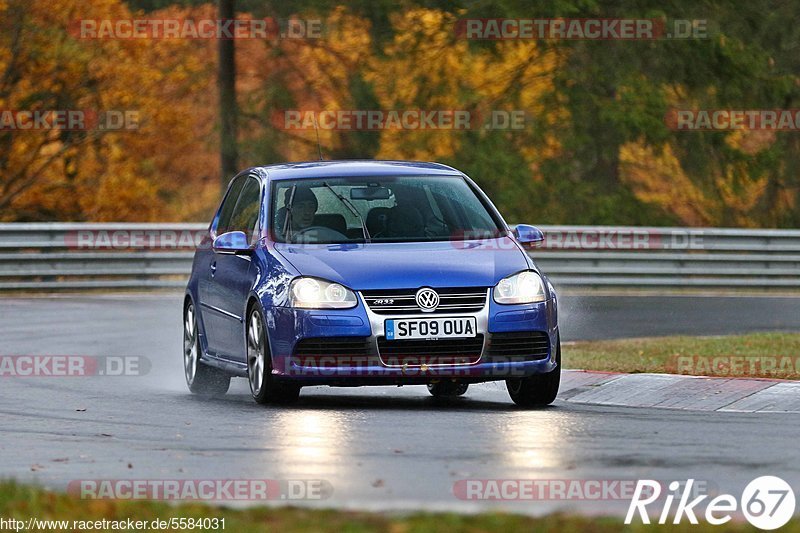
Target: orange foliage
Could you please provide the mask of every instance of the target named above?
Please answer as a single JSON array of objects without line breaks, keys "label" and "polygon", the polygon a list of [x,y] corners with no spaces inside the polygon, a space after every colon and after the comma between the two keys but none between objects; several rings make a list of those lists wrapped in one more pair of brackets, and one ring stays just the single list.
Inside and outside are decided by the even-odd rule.
[{"label": "orange foliage", "polygon": [[[14,133],[10,147],[3,155],[7,160],[0,182],[0,198],[13,192],[12,173],[27,167],[26,187],[15,195],[3,212],[31,218],[42,217],[78,220],[133,220],[182,219],[206,216],[219,190],[214,134],[214,100],[212,50],[213,43],[203,41],[132,39],[78,39],[67,31],[70,22],[80,19],[129,19],[132,15],[121,0],[10,0],[9,5],[25,3],[25,20],[18,58],[11,58],[8,46],[0,46],[0,72],[15,59],[22,78],[5,99],[0,94],[0,109],[85,109],[98,111],[121,110],[138,112],[138,131],[95,131],[65,136],[56,131],[31,131]],[[154,15],[175,18],[187,14],[175,9]],[[213,6],[203,6],[196,11],[213,17]],[[31,106],[31,96],[44,93],[53,97],[42,97]],[[30,165],[26,160],[31,153],[38,154]]]},{"label": "orange foliage", "polygon": [[695,186],[684,173],[679,161],[674,155],[669,145],[663,146],[661,151],[641,143],[628,143],[620,148],[621,180],[632,188],[635,195],[642,201],[657,205],[678,216],[682,223],[691,226],[709,225],[716,215],[709,208],[709,202],[702,191]]}]

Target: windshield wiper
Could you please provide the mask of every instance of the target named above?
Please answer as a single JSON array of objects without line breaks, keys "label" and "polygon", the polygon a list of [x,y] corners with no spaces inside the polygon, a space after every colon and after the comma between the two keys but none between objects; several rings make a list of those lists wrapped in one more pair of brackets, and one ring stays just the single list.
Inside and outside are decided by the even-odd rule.
[{"label": "windshield wiper", "polygon": [[365,222],[362,216],[358,211],[352,204],[352,203],[343,196],[335,191],[327,182],[323,182],[323,186],[329,189],[342,203],[344,205],[356,216],[359,221],[361,225],[365,243],[371,243],[371,238]]}]

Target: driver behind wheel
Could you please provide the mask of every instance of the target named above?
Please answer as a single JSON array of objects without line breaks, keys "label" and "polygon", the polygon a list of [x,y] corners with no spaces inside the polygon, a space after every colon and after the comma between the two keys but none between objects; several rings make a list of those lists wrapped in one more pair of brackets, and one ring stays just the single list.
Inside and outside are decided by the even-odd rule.
[{"label": "driver behind wheel", "polygon": [[284,197],[284,206],[289,206],[290,199],[292,203],[291,224],[293,232],[300,231],[313,225],[315,215],[318,208],[318,201],[315,194],[310,188],[304,187],[297,187],[292,198],[291,189],[287,190]]},{"label": "driver behind wheel", "polygon": [[313,191],[307,187],[296,187],[293,198],[291,187],[285,191],[283,205],[277,212],[275,216],[275,226],[277,233],[285,238],[287,233],[284,228],[286,221],[288,208],[290,200],[292,206],[290,220],[292,234],[296,234],[301,231],[312,226],[318,206],[318,201]]}]

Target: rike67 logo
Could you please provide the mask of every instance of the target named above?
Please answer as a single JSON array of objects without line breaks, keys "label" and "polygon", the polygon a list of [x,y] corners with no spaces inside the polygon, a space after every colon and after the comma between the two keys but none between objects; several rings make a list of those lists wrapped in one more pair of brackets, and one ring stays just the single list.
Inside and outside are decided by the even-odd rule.
[{"label": "rike67 logo", "polygon": [[[675,481],[669,484],[669,493],[663,498],[661,484],[653,480],[638,480],[624,523],[631,524],[637,512],[643,524],[650,524],[650,511],[657,511],[663,501],[663,505],[658,516],[658,524],[666,524],[670,516],[673,516],[672,524],[680,524],[684,518],[692,524],[699,524],[698,515],[703,516],[706,522],[713,525],[720,525],[729,522],[735,514],[742,513],[747,521],[755,527],[764,530],[774,530],[786,524],[794,514],[796,502],[794,493],[790,485],[781,478],[773,476],[762,476],[751,481],[745,488],[739,501],[731,494],[720,494],[707,501],[709,494],[703,494],[691,499],[697,493],[693,491],[694,479],[688,479],[685,485]],[[699,513],[704,506],[704,514]],[[648,505],[654,508],[648,511]],[[673,512],[673,504],[677,501]]]}]

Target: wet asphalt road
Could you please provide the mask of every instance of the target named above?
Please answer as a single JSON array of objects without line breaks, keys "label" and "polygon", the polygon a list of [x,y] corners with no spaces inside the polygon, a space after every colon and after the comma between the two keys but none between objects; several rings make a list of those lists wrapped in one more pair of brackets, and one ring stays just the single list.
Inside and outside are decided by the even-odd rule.
[{"label": "wet asphalt road", "polygon": [[[574,479],[625,480],[647,477],[663,480],[693,478],[707,480],[709,485],[738,495],[749,480],[767,474],[780,475],[800,490],[798,415],[701,412],[581,405],[560,401],[550,408],[533,411],[515,410],[501,384],[473,385],[466,398],[442,404],[434,401],[422,387],[338,389],[304,388],[299,404],[290,408],[260,407],[251,401],[245,380],[237,379],[224,399],[202,401],[186,392],[181,367],[180,295],[79,296],[0,300],[0,354],[140,355],[149,358],[153,369],[144,377],[0,378],[0,476],[34,481],[63,490],[72,479],[266,479],[323,480],[333,489],[328,498],[294,504],[372,509],[446,509],[470,511],[499,508],[536,515],[562,508],[583,512],[624,513],[628,501],[560,501],[530,502],[463,501],[453,495],[454,482],[466,479]],[[564,340],[670,334],[716,334],[800,328],[800,299],[785,298],[594,297],[561,299]]]}]

